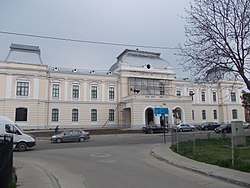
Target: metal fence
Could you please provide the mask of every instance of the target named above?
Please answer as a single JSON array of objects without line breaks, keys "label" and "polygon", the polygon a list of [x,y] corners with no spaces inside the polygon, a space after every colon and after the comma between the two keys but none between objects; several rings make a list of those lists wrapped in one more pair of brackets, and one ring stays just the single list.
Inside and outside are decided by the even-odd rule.
[{"label": "metal fence", "polygon": [[11,181],[12,177],[13,159],[13,138],[12,136],[4,135],[5,136],[0,136],[0,187],[3,188],[7,188],[10,181]]}]

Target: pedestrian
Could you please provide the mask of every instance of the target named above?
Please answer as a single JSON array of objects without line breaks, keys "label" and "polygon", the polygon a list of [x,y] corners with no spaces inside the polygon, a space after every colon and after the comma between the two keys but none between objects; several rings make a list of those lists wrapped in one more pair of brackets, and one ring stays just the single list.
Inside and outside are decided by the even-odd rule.
[{"label": "pedestrian", "polygon": [[58,124],[55,129],[55,134],[58,134],[59,128]]}]

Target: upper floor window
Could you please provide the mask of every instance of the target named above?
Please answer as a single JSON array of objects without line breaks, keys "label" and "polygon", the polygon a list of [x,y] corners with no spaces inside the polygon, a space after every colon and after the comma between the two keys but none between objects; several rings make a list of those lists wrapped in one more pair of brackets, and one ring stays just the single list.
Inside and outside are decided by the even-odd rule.
[{"label": "upper floor window", "polygon": [[91,121],[97,121],[97,110],[95,109],[91,109]]},{"label": "upper floor window", "polygon": [[27,108],[19,107],[21,108],[16,108],[15,121],[27,121]]},{"label": "upper floor window", "polygon": [[234,109],[232,111],[232,117],[233,119],[237,119],[238,118],[237,111],[238,110]]},{"label": "upper floor window", "polygon": [[19,96],[28,96],[29,90],[29,82],[17,82],[16,95]]},{"label": "upper floor window", "polygon": [[72,112],[72,121],[77,122],[78,120],[78,109],[73,109]]},{"label": "upper floor window", "polygon": [[57,109],[52,109],[52,122],[57,122],[59,118],[59,110]]},{"label": "upper floor window", "polygon": [[230,96],[231,94],[231,102],[236,102],[236,93],[235,92],[231,92]]},{"label": "upper floor window", "polygon": [[176,96],[181,96],[181,90],[177,90],[176,92]]},{"label": "upper floor window", "polygon": [[201,101],[204,102],[205,102],[206,98],[205,100],[205,91],[202,91],[201,94]]},{"label": "upper floor window", "polygon": [[97,99],[97,86],[96,85],[92,85],[91,88],[91,98],[93,99]]},{"label": "upper floor window", "polygon": [[114,110],[113,109],[109,109],[109,121],[114,121]]},{"label": "upper floor window", "polygon": [[194,100],[194,96],[195,94],[193,90],[190,90],[189,92],[189,96],[193,97],[192,98],[192,102]]},{"label": "upper floor window", "polygon": [[72,88],[72,98],[74,99],[78,99],[79,97],[79,85],[73,85]]},{"label": "upper floor window", "polygon": [[109,99],[114,99],[115,97],[115,91],[114,93],[115,89],[112,85],[112,88],[110,85],[109,90]]},{"label": "upper floor window", "polygon": [[52,87],[52,97],[54,98],[58,98],[59,96],[59,86],[60,88],[59,84],[53,84]]},{"label": "upper floor window", "polygon": [[165,95],[165,91],[164,84],[162,83],[160,83],[159,86],[160,95]]},{"label": "upper floor window", "polygon": [[214,90],[212,94],[213,102],[216,102],[217,100],[217,94]]},{"label": "upper floor window", "polygon": [[202,120],[206,120],[206,110],[202,110]]}]

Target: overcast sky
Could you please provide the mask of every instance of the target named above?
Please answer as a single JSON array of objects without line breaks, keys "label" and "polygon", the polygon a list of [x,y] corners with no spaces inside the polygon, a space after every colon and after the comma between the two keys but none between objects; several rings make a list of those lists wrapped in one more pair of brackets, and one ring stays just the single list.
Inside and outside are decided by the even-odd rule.
[{"label": "overcast sky", "polygon": [[[113,43],[132,44],[148,46],[176,47],[179,43],[183,43],[185,39],[184,32],[184,20],[180,17],[185,15],[184,8],[189,8],[189,0],[92,0],[9,0],[0,2],[0,15],[1,19],[0,26],[0,31],[12,32],[30,34],[64,38]],[[86,69],[92,68],[96,70],[108,70],[112,64],[116,62],[116,57],[126,49],[136,49],[136,47],[132,47],[101,45],[61,41],[2,34],[0,32],[0,60],[4,60],[9,52],[9,47],[11,43],[15,43],[39,46],[41,50],[43,63],[52,66]],[[167,60],[173,67],[178,77],[183,76],[177,61],[178,57],[174,55],[174,50],[153,49],[139,48],[139,50],[157,52],[161,52],[161,57]]]}]

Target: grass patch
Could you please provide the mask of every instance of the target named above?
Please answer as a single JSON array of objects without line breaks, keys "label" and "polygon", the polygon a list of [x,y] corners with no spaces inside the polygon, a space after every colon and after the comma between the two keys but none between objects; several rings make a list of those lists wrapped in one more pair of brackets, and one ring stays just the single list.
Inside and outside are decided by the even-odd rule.
[{"label": "grass patch", "polygon": [[246,137],[246,146],[240,147],[236,147],[234,153],[235,153],[235,157],[234,166],[232,166],[232,155],[231,142],[230,138],[211,139],[207,140],[195,140],[195,146],[193,141],[182,142],[178,144],[178,153],[176,145],[172,146],[171,149],[179,154],[188,158],[196,160],[202,162],[219,166],[223,167],[230,168],[245,172],[250,172],[250,136]]}]

